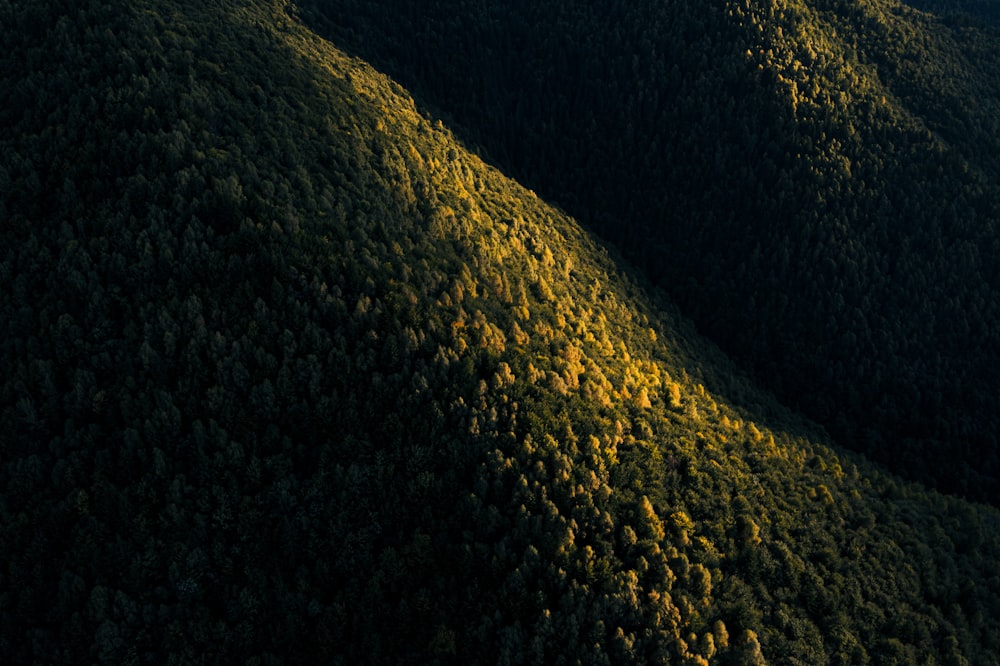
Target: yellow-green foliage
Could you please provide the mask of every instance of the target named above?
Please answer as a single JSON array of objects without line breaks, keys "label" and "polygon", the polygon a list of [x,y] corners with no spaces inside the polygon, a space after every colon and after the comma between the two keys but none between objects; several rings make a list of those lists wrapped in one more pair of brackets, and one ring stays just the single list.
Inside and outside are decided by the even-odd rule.
[{"label": "yellow-green foliage", "polygon": [[[991,263],[1000,222],[1000,40],[995,3],[978,0],[730,0],[706,4],[700,0],[543,3],[526,0],[437,0],[414,12],[408,0],[303,0],[310,23],[412,86],[419,99],[455,119],[466,141],[484,146],[497,165],[520,175],[614,244],[696,321],[698,326],[791,405],[820,420],[836,439],[912,479],[982,501],[993,502],[1000,469],[1000,397],[988,359],[1000,357],[1000,278]],[[558,291],[545,276],[531,279],[531,297],[552,298]],[[671,394],[671,407],[694,419],[702,408]],[[598,302],[604,276],[593,275],[587,302]],[[623,387],[643,406],[642,382]],[[566,277],[584,274],[574,265],[562,264]],[[606,351],[616,346],[596,335]]]},{"label": "yellow-green foliage", "polygon": [[[415,663],[705,663],[711,660],[878,663],[897,653],[929,661],[943,653],[987,664],[998,652],[996,586],[967,583],[996,580],[1000,549],[995,511],[910,487],[828,446],[819,431],[759,392],[662,299],[570,218],[481,160],[392,81],[313,34],[297,20],[295,6],[272,1],[203,3],[96,3],[69,22],[36,7],[3,7],[15,25],[47,16],[56,29],[35,37],[2,30],[7,54],[23,54],[40,68],[13,82],[11,99],[37,98],[25,113],[1,107],[14,129],[1,140],[10,186],[2,258],[4,333],[1,432],[5,432],[0,523],[9,574],[0,580],[0,624],[22,640],[0,636],[3,662],[145,661]],[[74,45],[105,57],[77,59]]]}]

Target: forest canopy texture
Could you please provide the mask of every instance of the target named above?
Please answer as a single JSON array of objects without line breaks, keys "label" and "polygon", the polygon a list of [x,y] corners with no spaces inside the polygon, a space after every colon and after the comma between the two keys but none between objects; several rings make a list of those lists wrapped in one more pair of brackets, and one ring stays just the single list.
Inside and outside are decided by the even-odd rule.
[{"label": "forest canopy texture", "polygon": [[310,0],[312,22],[340,45],[388,70],[511,173],[607,238],[672,297],[697,326],[787,403],[823,424],[835,439],[910,478],[984,502],[1000,498],[1000,273],[995,266],[1000,240],[1000,2],[849,0],[508,1]]},{"label": "forest canopy texture", "polygon": [[[834,443],[823,428],[787,409],[702,336],[653,282],[567,215],[466,149],[439,115],[418,106],[400,85],[309,29],[296,5],[274,0],[199,2],[191,0],[0,1],[0,500],[0,659],[1,663],[663,664],[1000,664],[1000,515],[996,509],[903,480]],[[965,177],[987,188],[988,151]],[[706,205],[699,225],[732,224],[691,189]],[[990,197],[972,194],[966,205],[989,213]],[[594,193],[616,198],[613,180]],[[968,246],[988,238],[986,221]]]}]

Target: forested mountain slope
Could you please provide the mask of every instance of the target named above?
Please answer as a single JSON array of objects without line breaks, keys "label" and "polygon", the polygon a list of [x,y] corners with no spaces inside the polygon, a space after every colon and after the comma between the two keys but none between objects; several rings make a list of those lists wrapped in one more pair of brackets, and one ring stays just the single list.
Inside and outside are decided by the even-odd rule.
[{"label": "forested mountain slope", "polygon": [[996,663],[1000,648],[1000,518],[998,511],[910,486],[826,445],[816,429],[757,390],[642,280],[631,274],[572,220],[467,151],[439,121],[425,117],[399,86],[302,27],[293,6],[279,2],[109,1],[3,2],[0,9],[0,281],[0,553],[0,663],[25,663],[540,663]]},{"label": "forested mountain slope", "polygon": [[427,4],[388,0],[311,0],[313,23],[343,46],[387,69],[513,174],[611,241],[670,294],[697,325],[782,397],[823,424],[838,440],[911,477],[988,502],[1000,496],[1000,272],[994,267],[1000,244],[1000,33],[996,3],[919,2],[933,14],[895,0],[568,1],[559,2],[439,0]]}]

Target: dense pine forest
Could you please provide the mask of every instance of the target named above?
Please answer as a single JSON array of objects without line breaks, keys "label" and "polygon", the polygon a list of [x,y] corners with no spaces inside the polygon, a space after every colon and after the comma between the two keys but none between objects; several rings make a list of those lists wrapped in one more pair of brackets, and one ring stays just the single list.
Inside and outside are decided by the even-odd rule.
[{"label": "dense pine forest", "polygon": [[1000,243],[1000,2],[923,2],[913,6],[899,0],[752,0],[600,2],[585,0],[559,2],[443,0],[429,4],[390,0],[311,0],[313,23],[339,44],[394,74],[489,157],[608,239],[672,297],[697,326],[785,401],[824,425],[839,441],[913,479],[984,502],[1000,497],[1000,274],[994,266]]},{"label": "dense pine forest", "polygon": [[[618,201],[621,135],[593,143],[592,164],[564,165],[594,187],[560,190],[561,209],[496,168],[510,157],[517,170],[586,154],[571,133],[535,130],[574,150],[561,156],[522,144],[498,144],[422,97],[419,104],[390,77],[313,31],[318,15],[282,0],[198,2],[191,0],[0,0],[0,507],[0,663],[663,664],[1000,664],[1000,511],[896,476],[837,443],[825,428],[787,408],[705,337],[671,299],[674,262],[663,220],[682,220],[669,234],[730,237],[735,225],[768,239],[768,200],[735,190],[752,215],[723,219],[717,189],[692,187],[716,167],[685,155],[692,186],[662,219],[606,218],[621,231],[650,238],[648,261],[633,243],[607,246],[562,209],[577,205],[595,220]],[[920,216],[952,188],[969,186],[967,199],[953,201],[973,258],[991,236],[989,94],[966,117],[974,137],[958,148],[936,135],[887,161],[885,169],[930,169],[921,150],[940,149],[941,171],[927,176],[907,211]],[[991,294],[983,255],[949,280],[968,332],[963,356],[991,344],[992,306],[961,311],[971,293]],[[885,262],[933,258],[918,217],[910,235],[886,218],[884,232],[916,244]],[[766,196],[807,197],[814,173],[774,162],[772,173],[794,179]],[[730,266],[729,280],[756,279],[761,299],[795,297],[758,276],[752,246],[742,243],[747,275]],[[637,208],[648,212],[665,166],[650,163],[647,180],[632,183]],[[534,99],[494,92],[480,105],[507,104],[513,123]],[[919,432],[903,445],[887,430],[871,431],[930,466]],[[952,415],[943,397],[913,427],[946,427]],[[737,329],[745,312],[720,295],[713,307]],[[768,73],[748,61],[745,81],[732,72],[727,86],[756,85]],[[981,488],[958,448],[953,461],[966,490]],[[845,383],[828,401],[862,401],[866,388]],[[826,285],[821,251],[802,290]],[[746,147],[721,140],[714,149],[724,164]],[[907,116],[884,130],[920,134],[918,120]],[[872,324],[858,339],[905,340]],[[661,104],[687,104],[700,98],[662,90]],[[526,69],[537,63],[531,40],[517,42]],[[938,317],[936,295],[945,285],[928,285],[927,317]],[[399,8],[398,25],[421,25],[416,10]],[[511,82],[543,82],[525,70],[508,71]],[[719,123],[720,116],[691,109],[692,122]],[[357,29],[351,39],[392,45]],[[989,478],[992,453],[985,449],[979,470]],[[970,34],[989,35],[987,12]],[[833,108],[810,97],[810,114]],[[944,443],[977,442],[957,431]],[[760,336],[774,321],[761,308]],[[437,66],[414,54],[417,69]],[[871,261],[861,238],[858,261]]]}]

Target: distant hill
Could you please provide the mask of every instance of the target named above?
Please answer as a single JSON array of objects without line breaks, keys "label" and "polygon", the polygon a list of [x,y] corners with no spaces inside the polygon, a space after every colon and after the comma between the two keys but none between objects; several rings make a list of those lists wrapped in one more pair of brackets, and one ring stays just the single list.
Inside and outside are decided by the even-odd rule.
[{"label": "distant hill", "polygon": [[892,0],[802,0],[702,2],[599,2],[587,0],[553,3],[445,0],[417,5],[393,0],[310,0],[312,23],[340,45],[388,70],[504,168],[600,233],[665,290],[702,330],[786,401],[821,423],[841,442],[916,480],[987,502],[1000,496],[1000,274],[993,265],[1000,248],[1000,41],[995,2],[919,4],[937,14]]},{"label": "distant hill", "polygon": [[1000,641],[1000,513],[902,481],[831,445],[820,428],[784,408],[696,333],[662,292],[563,213],[467,150],[440,120],[421,112],[400,85],[312,33],[285,2],[104,1],[0,4],[0,296],[0,658],[3,664],[155,663],[512,664],[998,663]]}]

